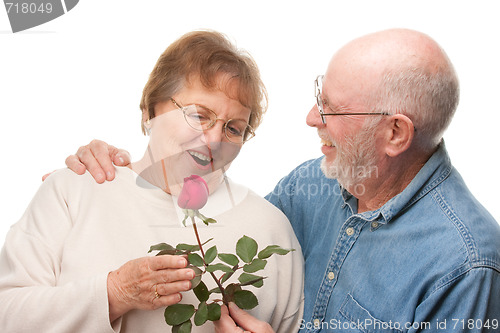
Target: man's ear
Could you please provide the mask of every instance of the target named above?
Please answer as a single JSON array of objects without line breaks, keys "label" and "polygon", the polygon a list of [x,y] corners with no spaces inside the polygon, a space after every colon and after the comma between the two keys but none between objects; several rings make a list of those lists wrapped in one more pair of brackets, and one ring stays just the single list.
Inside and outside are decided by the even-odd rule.
[{"label": "man's ear", "polygon": [[414,137],[415,128],[412,121],[406,116],[401,114],[392,115],[389,123],[389,127],[387,127],[387,138],[385,150],[386,154],[391,157],[395,157],[404,152],[410,147]]}]

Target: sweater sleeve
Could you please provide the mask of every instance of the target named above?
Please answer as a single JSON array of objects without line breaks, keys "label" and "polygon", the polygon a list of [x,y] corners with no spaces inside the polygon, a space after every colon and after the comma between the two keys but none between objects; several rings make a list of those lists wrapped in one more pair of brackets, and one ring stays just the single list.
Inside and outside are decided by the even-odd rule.
[{"label": "sweater sleeve", "polygon": [[304,301],[303,285],[304,281],[304,272],[303,274],[304,263],[301,248],[287,220],[285,218],[284,227],[280,233],[279,240],[277,238],[274,243],[279,243],[282,247],[294,249],[294,251],[282,256],[277,254],[275,257],[278,270],[278,282],[276,286],[277,290],[277,303],[271,323],[277,333],[285,333],[298,332],[303,313]]},{"label": "sweater sleeve", "polygon": [[[54,174],[47,179],[36,194],[20,221],[11,227],[0,255],[0,318],[0,332],[115,332],[109,321],[107,293],[107,273],[66,283],[60,283],[61,262],[64,254],[65,240],[72,227],[72,223],[65,197],[65,188],[69,188],[62,180],[60,174]],[[118,327],[121,322],[115,322]]]}]

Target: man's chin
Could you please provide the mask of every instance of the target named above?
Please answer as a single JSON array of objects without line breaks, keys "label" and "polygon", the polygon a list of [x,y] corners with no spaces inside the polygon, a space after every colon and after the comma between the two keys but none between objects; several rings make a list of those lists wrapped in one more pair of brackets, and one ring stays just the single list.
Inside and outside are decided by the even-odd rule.
[{"label": "man's chin", "polygon": [[320,168],[326,178],[333,179],[337,179],[338,177],[337,167],[334,163],[334,160],[333,162],[329,162],[326,157],[321,161]]}]

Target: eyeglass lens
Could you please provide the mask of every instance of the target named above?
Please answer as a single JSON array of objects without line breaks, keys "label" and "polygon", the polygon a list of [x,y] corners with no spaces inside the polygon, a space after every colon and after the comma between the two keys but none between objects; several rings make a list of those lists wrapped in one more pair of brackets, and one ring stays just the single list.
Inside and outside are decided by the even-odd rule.
[{"label": "eyeglass lens", "polygon": [[[200,131],[207,130],[214,126],[217,120],[217,115],[210,110],[198,105],[191,105],[184,108],[184,113],[187,123],[194,129]],[[228,121],[224,125],[224,131],[226,136],[231,142],[240,143],[248,140],[252,137],[251,132],[249,129],[249,125],[243,120],[235,120],[233,119]]]}]

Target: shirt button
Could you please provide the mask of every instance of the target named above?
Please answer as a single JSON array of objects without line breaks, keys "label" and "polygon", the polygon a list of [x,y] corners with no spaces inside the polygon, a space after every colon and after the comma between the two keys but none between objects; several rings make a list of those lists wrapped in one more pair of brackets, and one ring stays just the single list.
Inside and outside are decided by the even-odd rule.
[{"label": "shirt button", "polygon": [[346,232],[348,236],[350,236],[354,234],[354,229],[351,227],[350,227],[346,229]]},{"label": "shirt button", "polygon": [[328,274],[328,278],[329,280],[333,280],[335,278],[335,274],[333,272],[329,272]]},{"label": "shirt button", "polygon": [[314,324],[315,328],[319,328],[320,326],[320,320],[318,319],[314,319]]},{"label": "shirt button", "polygon": [[371,227],[373,228],[377,228],[379,225],[379,223],[375,221],[371,223]]}]

